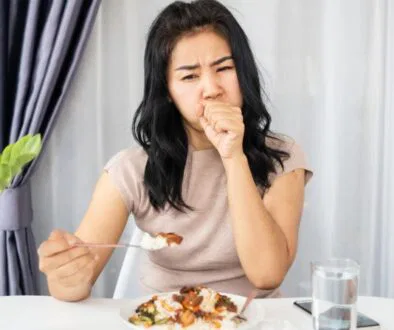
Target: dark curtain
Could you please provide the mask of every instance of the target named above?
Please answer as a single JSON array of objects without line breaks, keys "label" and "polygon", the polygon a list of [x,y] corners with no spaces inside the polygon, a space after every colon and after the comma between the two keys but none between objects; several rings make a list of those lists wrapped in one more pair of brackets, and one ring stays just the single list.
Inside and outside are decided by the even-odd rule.
[{"label": "dark curtain", "polygon": [[[100,0],[0,0],[0,151],[26,134],[42,133],[44,149],[61,107],[62,103],[78,64],[95,20]],[[25,171],[13,180],[11,187],[0,194],[0,295],[27,295],[38,294],[38,271],[36,246],[30,225],[33,217],[29,179],[38,159],[26,166]]]}]

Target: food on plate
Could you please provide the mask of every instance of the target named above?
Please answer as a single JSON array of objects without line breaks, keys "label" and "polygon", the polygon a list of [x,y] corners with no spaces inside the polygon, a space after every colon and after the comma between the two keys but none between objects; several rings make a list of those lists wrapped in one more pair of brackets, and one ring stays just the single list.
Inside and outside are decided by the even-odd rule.
[{"label": "food on plate", "polygon": [[219,293],[209,288],[201,286],[195,287],[183,287],[179,293],[159,296],[155,295],[149,300],[139,305],[129,320],[132,324],[148,328],[155,326],[159,326],[165,329],[235,329],[239,323],[233,317],[237,315],[238,309],[234,302],[227,296]]},{"label": "food on plate", "polygon": [[159,233],[154,236],[152,236],[148,233],[144,233],[142,240],[140,244],[142,248],[149,250],[158,250],[169,246],[178,245],[182,243],[183,237],[178,235],[174,233],[166,233],[160,232],[162,233]]}]

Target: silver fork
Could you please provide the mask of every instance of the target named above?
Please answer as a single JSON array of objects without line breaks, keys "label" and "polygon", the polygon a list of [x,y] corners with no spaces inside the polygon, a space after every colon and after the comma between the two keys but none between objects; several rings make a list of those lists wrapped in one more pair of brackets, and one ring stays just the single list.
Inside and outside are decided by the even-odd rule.
[{"label": "silver fork", "polygon": [[112,244],[104,243],[82,243],[76,242],[78,243],[74,243],[73,246],[83,247],[102,248],[116,248],[120,247],[125,248],[133,247],[134,248],[139,248],[143,249],[140,245],[125,243]]},{"label": "silver fork", "polygon": [[244,313],[246,309],[251,302],[257,295],[258,291],[257,289],[253,289],[249,294],[240,312],[231,319],[238,324],[247,321],[246,316],[245,318]]},{"label": "silver fork", "polygon": [[98,248],[138,248],[143,250],[152,251],[157,251],[165,248],[170,247],[169,245],[157,248],[148,248],[138,244],[124,243],[119,243],[115,244],[109,243],[90,243],[78,242],[73,244],[73,246],[83,247]]}]

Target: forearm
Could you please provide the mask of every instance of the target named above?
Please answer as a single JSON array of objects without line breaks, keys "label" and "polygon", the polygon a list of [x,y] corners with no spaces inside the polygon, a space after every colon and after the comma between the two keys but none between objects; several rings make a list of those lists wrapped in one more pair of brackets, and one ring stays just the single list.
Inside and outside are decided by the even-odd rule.
[{"label": "forearm", "polygon": [[288,269],[289,261],[289,257],[286,238],[282,231],[273,219],[265,207],[262,199],[253,179],[246,156],[242,156],[234,159],[224,160],[224,164],[227,177],[227,189],[232,225],[237,251],[242,265],[250,281],[257,287],[264,289],[270,289],[279,286],[283,279]]}]

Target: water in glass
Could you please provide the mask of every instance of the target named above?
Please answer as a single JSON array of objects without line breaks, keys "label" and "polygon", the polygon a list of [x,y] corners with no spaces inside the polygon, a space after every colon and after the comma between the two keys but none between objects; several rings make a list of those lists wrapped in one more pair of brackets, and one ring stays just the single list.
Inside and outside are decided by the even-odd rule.
[{"label": "water in glass", "polygon": [[359,265],[354,261],[346,259],[332,259],[325,262],[312,263],[312,305],[313,325],[315,330],[356,330],[357,307],[356,309],[359,274]]}]

